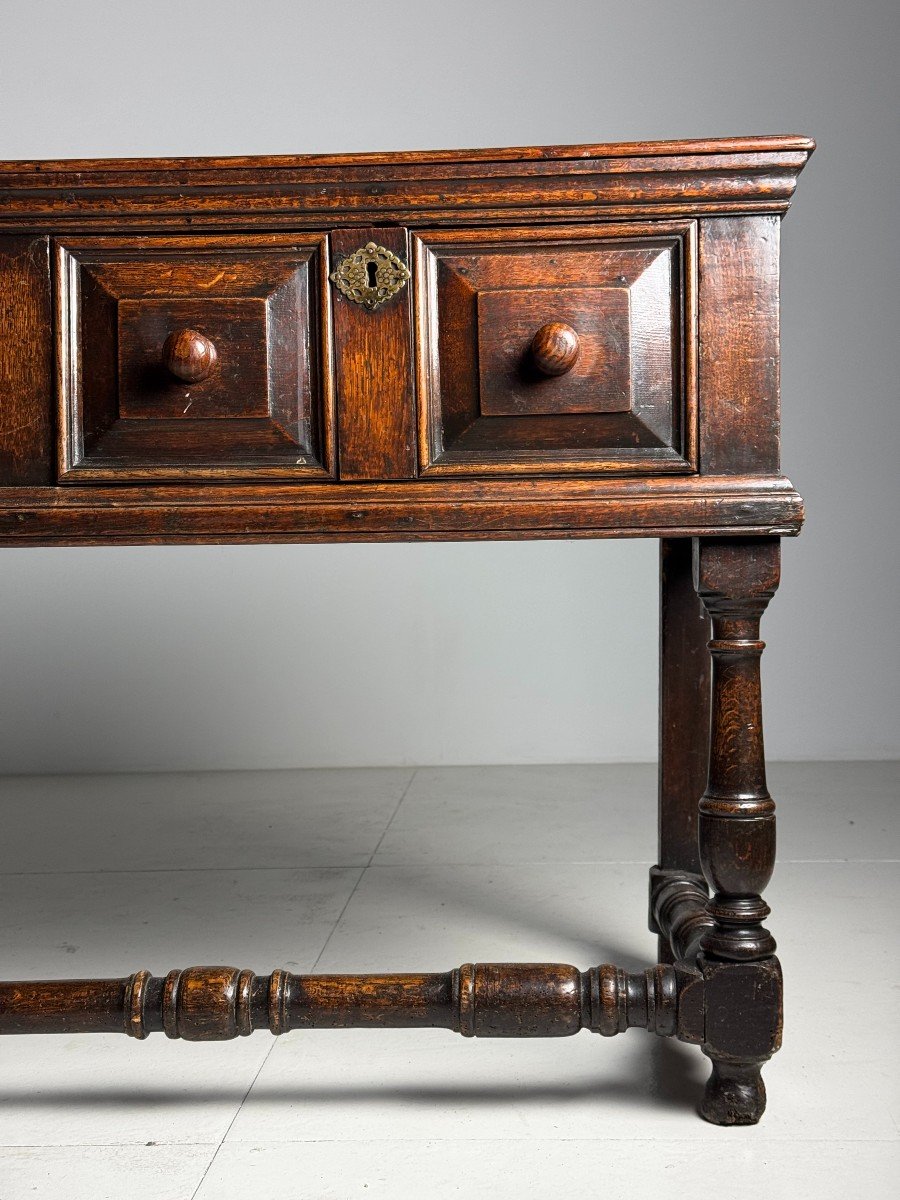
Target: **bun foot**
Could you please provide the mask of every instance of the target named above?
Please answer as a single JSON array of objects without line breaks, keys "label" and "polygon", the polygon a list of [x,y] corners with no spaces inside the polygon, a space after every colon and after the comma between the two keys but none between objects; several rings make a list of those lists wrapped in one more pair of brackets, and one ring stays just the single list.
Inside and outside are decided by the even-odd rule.
[{"label": "bun foot", "polygon": [[711,1074],[706,1086],[704,1097],[699,1109],[700,1115],[709,1122],[720,1126],[749,1125],[756,1124],[764,1114],[766,1103],[766,1091],[761,1075],[761,1063],[738,1064],[713,1061]]}]

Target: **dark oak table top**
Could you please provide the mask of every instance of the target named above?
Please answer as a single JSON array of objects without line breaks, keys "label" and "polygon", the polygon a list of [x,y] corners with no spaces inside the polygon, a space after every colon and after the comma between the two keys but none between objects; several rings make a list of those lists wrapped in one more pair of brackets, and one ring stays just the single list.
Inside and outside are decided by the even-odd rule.
[{"label": "dark oak table top", "polygon": [[[793,535],[802,524],[802,503],[778,461],[778,228],[814,142],[801,136],[394,153],[208,158],[0,162],[0,544],[650,536]],[[334,286],[336,268],[376,243],[410,278],[368,312]],[[211,367],[179,361],[175,345],[209,357]],[[551,335],[568,341],[564,364],[548,358]]]}]

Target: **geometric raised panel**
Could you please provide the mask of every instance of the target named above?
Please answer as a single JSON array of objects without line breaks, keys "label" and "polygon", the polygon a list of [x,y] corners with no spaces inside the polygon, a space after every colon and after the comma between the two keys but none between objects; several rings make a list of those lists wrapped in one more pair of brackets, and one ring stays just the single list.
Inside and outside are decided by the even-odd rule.
[{"label": "geometric raised panel", "polygon": [[[58,343],[61,388],[59,477],[68,482],[100,481],[283,478],[320,480],[334,475],[333,403],[331,397],[329,323],[321,309],[329,301],[321,279],[326,266],[324,237],[310,233],[302,236],[98,239],[71,239],[58,246]],[[208,349],[208,361],[199,371],[167,358],[167,348],[181,335]]]},{"label": "geometric raised panel", "polygon": [[[424,475],[471,474],[689,473],[696,470],[695,223],[667,221],[636,225],[428,231],[415,237],[420,468]],[[576,351],[562,366],[542,364],[531,343],[540,330],[565,327]]]},{"label": "geometric raised panel", "polygon": [[[117,305],[119,352],[119,418],[141,420],[265,417],[270,413],[265,334],[266,298],[245,297],[237,299],[120,299]],[[161,350],[172,331],[180,329],[197,329],[216,346],[216,364],[207,378],[193,383],[180,382],[165,365]],[[235,387],[234,368],[228,359],[239,355],[240,387]]]},{"label": "geometric raised panel", "polygon": [[[480,411],[483,416],[536,416],[557,413],[630,411],[631,405],[629,295],[626,287],[592,287],[530,288],[482,290],[477,295],[480,390]],[[573,366],[557,379],[543,374],[528,351],[535,331],[555,320],[577,330],[578,354]]]}]

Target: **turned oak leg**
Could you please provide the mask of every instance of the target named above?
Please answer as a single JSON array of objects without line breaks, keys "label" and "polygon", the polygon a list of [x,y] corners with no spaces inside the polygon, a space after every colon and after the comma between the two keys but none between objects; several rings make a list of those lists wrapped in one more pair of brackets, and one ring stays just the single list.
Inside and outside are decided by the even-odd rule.
[{"label": "turned oak leg", "polygon": [[713,894],[706,911],[713,922],[700,939],[700,964],[706,992],[706,1018],[703,1048],[714,1064],[700,1113],[715,1124],[752,1124],[759,1120],[766,1106],[760,1067],[781,1045],[781,980],[774,939],[762,923],[770,911],[761,895],[771,876],[775,857],[775,806],[766,786],[760,683],[760,657],[765,644],[759,640],[760,618],[779,583],[780,549],[779,539],[697,539],[693,550],[696,588],[712,619],[712,711],[708,782],[699,807],[699,846],[703,872]]}]

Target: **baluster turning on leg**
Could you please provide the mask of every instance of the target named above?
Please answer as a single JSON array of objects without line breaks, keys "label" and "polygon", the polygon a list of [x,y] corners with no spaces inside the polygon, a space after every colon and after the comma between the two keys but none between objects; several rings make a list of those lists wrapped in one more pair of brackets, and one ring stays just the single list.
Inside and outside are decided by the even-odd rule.
[{"label": "baluster turning on leg", "polygon": [[760,684],[760,619],[779,582],[779,539],[698,539],[695,543],[695,583],[712,619],[712,718],[708,784],[699,808],[699,840],[702,869],[713,894],[706,910],[713,922],[700,939],[700,962],[705,984],[706,1024],[703,1048],[714,1064],[700,1113],[718,1124],[755,1124],[766,1106],[760,1067],[779,1047],[781,1034],[781,979],[772,936],[762,923],[770,911],[761,894],[772,875],[775,855],[775,807],[766,787]]}]

